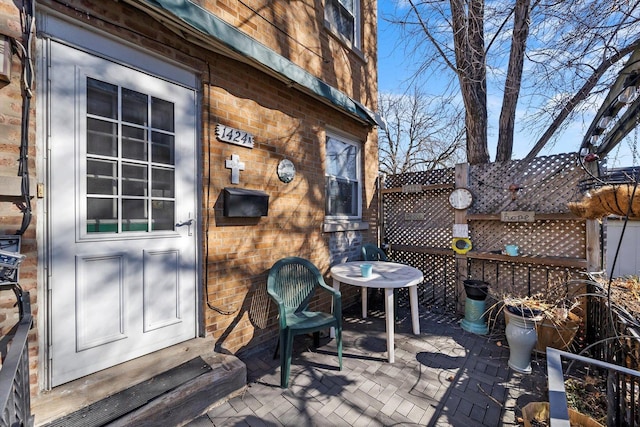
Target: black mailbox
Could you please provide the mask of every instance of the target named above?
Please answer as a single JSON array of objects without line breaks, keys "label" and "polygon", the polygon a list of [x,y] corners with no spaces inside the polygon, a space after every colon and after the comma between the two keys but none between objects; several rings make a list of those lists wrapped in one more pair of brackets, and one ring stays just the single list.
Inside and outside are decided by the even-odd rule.
[{"label": "black mailbox", "polygon": [[224,188],[224,216],[229,217],[259,217],[268,215],[268,207],[269,195],[261,191],[237,188]]}]

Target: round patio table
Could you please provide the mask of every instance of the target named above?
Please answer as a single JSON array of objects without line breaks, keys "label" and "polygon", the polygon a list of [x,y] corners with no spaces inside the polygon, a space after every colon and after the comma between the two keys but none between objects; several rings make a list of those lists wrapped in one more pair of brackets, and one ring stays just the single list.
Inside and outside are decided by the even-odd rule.
[{"label": "round patio table", "polygon": [[[417,285],[424,280],[423,272],[413,267],[397,263],[382,261],[355,261],[336,265],[331,268],[334,289],[339,290],[340,283],[362,287],[362,306],[363,318],[367,317],[367,288],[383,288],[385,292],[385,310],[388,362],[393,364],[395,359],[394,342],[394,289],[408,287],[409,289],[413,333],[419,336],[420,330],[418,308]],[[372,274],[368,277],[362,277],[361,270],[361,264],[372,264]]]}]

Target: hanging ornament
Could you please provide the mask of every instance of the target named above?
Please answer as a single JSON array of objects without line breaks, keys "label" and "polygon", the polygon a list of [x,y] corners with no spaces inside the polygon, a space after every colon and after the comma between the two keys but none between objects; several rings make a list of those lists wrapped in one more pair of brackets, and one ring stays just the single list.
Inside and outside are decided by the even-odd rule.
[{"label": "hanging ornament", "polygon": [[517,194],[517,192],[521,189],[519,185],[515,184],[511,184],[508,188],[508,190],[512,193],[511,200],[516,200]]},{"label": "hanging ornament", "polygon": [[597,154],[593,153],[589,153],[584,157],[584,161],[588,163],[590,163],[599,160],[599,156]]},{"label": "hanging ornament", "polygon": [[455,238],[453,239],[452,240],[452,249],[458,254],[465,254],[472,249],[472,244],[470,239],[468,238]]}]

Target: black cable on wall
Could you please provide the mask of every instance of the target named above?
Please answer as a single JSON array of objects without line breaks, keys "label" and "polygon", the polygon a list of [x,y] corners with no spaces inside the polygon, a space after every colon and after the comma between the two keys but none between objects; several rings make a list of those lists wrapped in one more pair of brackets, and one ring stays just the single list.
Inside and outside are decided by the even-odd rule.
[{"label": "black cable on wall", "polygon": [[22,201],[16,204],[23,215],[22,223],[20,229],[16,231],[16,235],[23,235],[32,220],[32,210],[30,194],[30,186],[29,167],[28,163],[30,110],[32,96],[33,74],[33,69],[31,53],[33,29],[35,20],[34,11],[34,0],[24,2],[22,11],[23,37],[24,45],[16,40],[12,41],[21,59],[22,65],[22,71],[21,75],[23,103],[22,108],[21,129],[20,150],[18,175],[22,178],[21,185],[21,191]]}]

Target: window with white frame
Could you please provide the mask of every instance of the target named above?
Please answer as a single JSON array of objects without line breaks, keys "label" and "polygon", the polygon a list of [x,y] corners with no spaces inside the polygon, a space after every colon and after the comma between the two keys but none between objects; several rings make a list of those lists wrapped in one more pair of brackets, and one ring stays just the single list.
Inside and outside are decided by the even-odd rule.
[{"label": "window with white frame", "polygon": [[329,27],[350,43],[356,48],[360,48],[360,25],[359,0],[326,0],[325,13],[325,19]]},{"label": "window with white frame", "polygon": [[361,201],[360,144],[335,135],[327,135],[326,144],[326,174],[325,186],[326,208],[325,213],[327,217],[333,218],[354,219],[361,217]]}]

